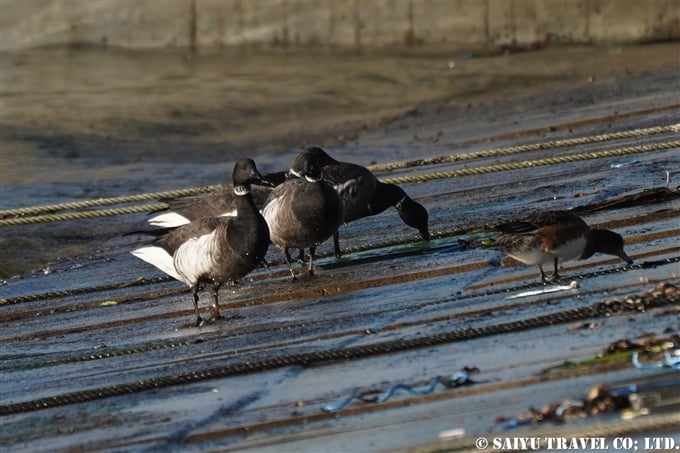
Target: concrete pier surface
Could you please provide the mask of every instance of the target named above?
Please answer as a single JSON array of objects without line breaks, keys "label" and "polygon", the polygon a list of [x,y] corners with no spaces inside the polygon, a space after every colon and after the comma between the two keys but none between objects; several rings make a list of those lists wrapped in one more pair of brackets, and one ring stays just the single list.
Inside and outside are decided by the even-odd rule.
[{"label": "concrete pier surface", "polygon": [[[680,45],[673,41],[646,45],[526,46],[423,52],[411,50],[241,49],[151,50],[80,47],[33,48],[0,53],[0,259],[0,447],[5,451],[478,451],[484,440],[503,447],[520,438],[601,439],[612,450],[615,439],[676,441],[679,425],[678,372],[669,365],[679,347],[680,255],[678,240],[680,157]],[[270,248],[270,269],[258,269],[238,284],[220,291],[223,320],[195,328],[188,289],[128,253],[149,241],[146,236],[122,234],[144,226],[153,200],[121,203],[112,207],[142,206],[141,213],[103,216],[97,199],[224,183],[237,159],[250,155],[264,172],[286,169],[301,146],[322,145],[336,158],[372,166],[379,178],[394,180],[429,211],[432,239],[426,243],[392,211],[340,227],[343,259],[333,258],[331,243],[320,244],[316,279],[296,267],[300,278],[292,284],[280,252]],[[536,266],[522,266],[485,246],[495,234],[490,225],[548,209],[574,209],[589,223],[621,233],[634,264],[604,255],[562,264],[560,282],[540,283]],[[11,209],[93,200],[96,206],[21,215],[4,214]],[[75,215],[73,220],[41,219],[40,215]],[[202,293],[200,307],[207,310],[209,295]],[[58,2],[35,2],[53,9]]]}]

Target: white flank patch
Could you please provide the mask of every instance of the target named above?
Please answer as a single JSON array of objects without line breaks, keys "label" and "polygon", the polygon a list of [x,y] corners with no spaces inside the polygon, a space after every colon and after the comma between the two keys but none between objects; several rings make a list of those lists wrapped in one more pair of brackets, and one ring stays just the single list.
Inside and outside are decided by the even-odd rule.
[{"label": "white flank patch", "polygon": [[553,263],[555,255],[551,254],[535,248],[530,246],[529,250],[523,251],[518,251],[514,250],[510,252],[506,252],[506,254],[519,261],[525,264],[533,264],[537,265],[544,264],[549,264]]},{"label": "white flank patch", "polygon": [[217,264],[215,261],[215,256],[217,252],[215,238],[215,229],[211,233],[189,239],[180,246],[174,254],[174,267],[181,276],[183,281],[191,285],[197,282],[200,277],[206,275],[210,275]]},{"label": "white flank patch", "polygon": [[171,211],[150,218],[147,222],[151,225],[156,227],[165,228],[172,228],[181,226],[190,223],[190,220],[183,216],[175,212]]},{"label": "white flank patch", "polygon": [[559,256],[563,261],[571,260],[580,257],[586,245],[586,240],[584,235],[582,237],[572,240],[561,245],[551,252]]},{"label": "white flank patch", "polygon": [[261,212],[271,232],[273,227],[276,225],[276,220],[279,215],[279,211],[281,208],[285,197],[282,195],[273,199],[268,203],[264,206]]},{"label": "white flank patch", "polygon": [[167,251],[160,247],[154,246],[146,246],[132,251],[131,254],[140,259],[154,266],[166,274],[178,280],[188,284],[179,274],[174,267],[173,258]]}]

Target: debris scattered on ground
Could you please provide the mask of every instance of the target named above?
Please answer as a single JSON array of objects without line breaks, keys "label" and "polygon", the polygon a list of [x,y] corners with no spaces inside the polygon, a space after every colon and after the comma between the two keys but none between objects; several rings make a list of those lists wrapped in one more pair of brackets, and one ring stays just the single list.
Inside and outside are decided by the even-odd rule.
[{"label": "debris scattered on ground", "polygon": [[584,398],[580,399],[568,399],[546,405],[539,409],[530,407],[527,413],[512,418],[500,417],[496,419],[497,423],[504,423],[503,428],[510,429],[522,426],[550,421],[557,422],[564,422],[569,420],[618,411],[629,407],[630,405],[627,395],[619,395],[611,390],[605,384],[599,384],[588,389]]},{"label": "debris scattered on ground", "polygon": [[655,334],[649,334],[635,340],[622,339],[615,341],[605,348],[605,351],[599,357],[604,355],[630,351],[651,353],[656,352],[661,352],[668,349],[680,347],[680,335],[674,334],[664,338],[657,337]]},{"label": "debris scattered on ground", "polygon": [[470,379],[470,374],[478,374],[480,370],[476,367],[466,367],[449,376],[435,376],[426,387],[419,389],[414,386],[398,383],[393,385],[385,391],[376,389],[363,391],[355,390],[351,396],[337,403],[327,404],[321,409],[326,412],[333,413],[340,411],[356,400],[368,403],[383,403],[387,401],[399,390],[404,390],[412,395],[421,396],[433,393],[439,383],[448,389],[475,384],[477,382]]},{"label": "debris scattered on ground", "polygon": [[[583,399],[568,399],[550,404],[538,409],[530,407],[527,413],[512,418],[500,417],[496,419],[496,423],[503,423],[504,430],[526,425],[541,423],[546,421],[563,422],[573,419],[598,415],[604,413],[618,412],[633,406],[631,402],[639,399],[636,395],[655,386],[669,386],[667,382],[642,385],[628,385],[621,387],[612,388],[602,383],[590,388]],[[680,334],[674,333],[664,338],[652,333],[647,333],[635,340],[624,339],[618,340],[608,345],[598,359],[611,355],[632,352],[630,359],[633,365],[640,370],[647,370],[665,368],[680,370]],[[661,283],[649,293],[649,297],[678,297],[678,287],[668,283]],[[582,323],[570,330],[588,329],[599,327],[598,323]],[[669,385],[676,386],[680,383],[678,377],[674,377],[674,381]],[[639,412],[641,408],[632,408]]]},{"label": "debris scattered on ground", "polygon": [[[512,418],[500,417],[496,419],[496,423],[503,423],[503,428],[507,430],[523,426],[541,423],[548,421],[562,423],[581,418],[597,416],[603,414],[620,412],[622,418],[629,418],[649,414],[652,410],[677,404],[678,389],[680,389],[680,375],[674,372],[649,379],[646,375],[637,382],[614,386],[599,384],[590,387],[583,398],[577,399],[567,399],[546,405],[539,409],[529,407],[528,412]],[[680,350],[676,349],[672,352],[664,351],[665,359],[661,362],[650,365],[637,366],[637,353],[633,356],[633,362],[638,369],[645,370],[668,366],[674,369],[680,369]]]}]

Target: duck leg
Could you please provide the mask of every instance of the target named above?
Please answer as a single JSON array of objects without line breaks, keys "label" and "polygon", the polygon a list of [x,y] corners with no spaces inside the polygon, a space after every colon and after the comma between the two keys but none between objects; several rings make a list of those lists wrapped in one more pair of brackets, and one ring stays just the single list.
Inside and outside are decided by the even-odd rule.
[{"label": "duck leg", "polygon": [[334,247],[335,255],[336,258],[341,258],[341,253],[339,243],[339,230],[336,230],[333,236]]},{"label": "duck leg", "polygon": [[284,254],[286,262],[289,268],[290,273],[292,278],[292,282],[296,280],[296,277],[292,268],[291,261],[290,253],[288,247],[284,247]]},{"label": "duck leg", "polygon": [[200,314],[200,312],[198,308],[198,302],[199,298],[198,293],[198,284],[197,284],[193,286],[192,285],[191,289],[193,300],[193,304],[195,309],[196,315],[196,322],[195,326],[197,327],[203,325],[203,320]]},{"label": "duck leg", "polygon": [[556,256],[554,259],[554,271],[550,279],[554,281],[559,279],[560,277],[559,273],[558,272],[558,259]]},{"label": "duck leg", "polygon": [[309,267],[309,274],[312,276],[316,275],[314,273],[313,261],[315,253],[316,248],[317,247],[314,246],[310,247]]}]

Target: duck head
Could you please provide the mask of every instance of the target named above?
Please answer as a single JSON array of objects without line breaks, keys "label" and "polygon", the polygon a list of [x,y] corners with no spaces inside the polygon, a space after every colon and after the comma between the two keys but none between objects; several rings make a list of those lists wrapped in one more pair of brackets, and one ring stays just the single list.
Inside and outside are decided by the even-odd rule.
[{"label": "duck head", "polygon": [[624,252],[624,241],[621,235],[610,230],[598,229],[592,229],[590,232],[590,237],[586,249],[580,259],[584,259],[589,257],[598,252],[619,257],[628,264],[632,264],[633,260]]}]

